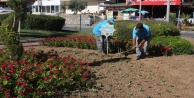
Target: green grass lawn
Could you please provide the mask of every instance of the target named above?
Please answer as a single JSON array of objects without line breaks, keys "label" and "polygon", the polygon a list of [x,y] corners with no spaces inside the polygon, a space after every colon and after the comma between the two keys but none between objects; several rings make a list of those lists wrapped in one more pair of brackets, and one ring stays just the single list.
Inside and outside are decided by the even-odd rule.
[{"label": "green grass lawn", "polygon": [[43,38],[50,37],[62,36],[77,35],[92,35],[92,32],[86,32],[72,31],[65,30],[59,31],[51,31],[37,30],[32,30],[22,29],[21,32],[20,37],[22,38],[19,38],[24,40],[25,39]]}]

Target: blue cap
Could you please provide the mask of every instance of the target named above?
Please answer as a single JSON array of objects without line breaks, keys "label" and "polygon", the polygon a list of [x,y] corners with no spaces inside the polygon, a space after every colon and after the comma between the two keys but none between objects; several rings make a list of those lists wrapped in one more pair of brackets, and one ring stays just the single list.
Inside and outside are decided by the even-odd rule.
[{"label": "blue cap", "polygon": [[109,18],[108,20],[112,23],[114,24],[114,18]]}]

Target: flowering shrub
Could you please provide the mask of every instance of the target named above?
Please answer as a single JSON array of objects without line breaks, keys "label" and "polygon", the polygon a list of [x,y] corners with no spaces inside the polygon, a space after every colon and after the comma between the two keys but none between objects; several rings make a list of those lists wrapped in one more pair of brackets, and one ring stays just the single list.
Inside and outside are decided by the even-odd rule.
[{"label": "flowering shrub", "polygon": [[[76,89],[80,89],[85,88],[91,86],[92,83],[91,74],[89,70],[87,70],[87,66],[90,65],[78,61],[69,55],[66,57],[59,57],[56,51],[52,50],[46,53],[42,51],[34,52],[30,50],[31,51],[24,51],[23,59],[14,63],[10,57],[8,60],[8,56],[3,57],[6,60],[0,60],[0,75],[1,73],[0,80],[0,93],[1,97],[6,98],[22,98],[20,97],[29,98],[27,97],[39,98],[46,97],[46,98],[55,96],[60,94],[64,95],[64,94]],[[1,56],[5,54],[7,54],[2,51],[0,53]]]},{"label": "flowering shrub", "polygon": [[[46,39],[42,41],[42,45],[48,46],[63,47],[70,47],[84,49],[92,49],[96,50],[97,49],[95,37],[91,36],[68,36],[66,37],[60,37],[46,38]],[[123,51],[128,50],[131,45],[131,43],[127,41],[123,41],[117,39],[112,42],[110,40],[109,45],[109,52],[112,53],[118,52],[118,49],[121,49]],[[106,44],[105,46],[105,52],[106,50]]]},{"label": "flowering shrub", "polygon": [[43,45],[48,46],[64,47],[80,48],[81,49],[97,49],[96,45],[96,41],[94,37],[92,36],[68,36],[66,37],[59,37],[47,38],[44,40],[42,42]]},{"label": "flowering shrub", "polygon": [[124,51],[132,49],[130,48],[131,46],[131,42],[129,41],[125,41],[116,39],[116,40],[113,41],[115,42],[110,42],[109,44],[110,52],[113,53],[120,51]]},{"label": "flowering shrub", "polygon": [[156,55],[168,55],[177,54],[175,55],[184,54],[192,54],[193,52],[193,46],[189,41],[179,38],[181,37],[174,36],[176,37],[170,36],[157,36],[159,37],[155,37],[151,40],[149,50],[150,53],[154,53]]}]

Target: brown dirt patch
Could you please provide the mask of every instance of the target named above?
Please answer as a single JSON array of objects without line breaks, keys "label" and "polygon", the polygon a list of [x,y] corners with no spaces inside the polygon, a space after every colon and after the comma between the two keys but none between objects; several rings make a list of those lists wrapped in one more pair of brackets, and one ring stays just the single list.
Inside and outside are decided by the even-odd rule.
[{"label": "brown dirt patch", "polygon": [[[25,49],[33,48],[36,50],[42,50],[46,51],[54,49],[62,56],[71,55],[76,58],[85,62],[91,63],[90,70],[95,73],[98,79],[97,80],[96,88],[91,89],[87,91],[79,93],[74,93],[71,98],[77,98],[81,97],[88,98],[193,98],[194,96],[194,65],[194,55],[163,56],[157,57],[152,57],[143,59],[136,61],[135,58],[135,54],[130,54],[125,58],[118,54],[112,54],[108,55],[98,54],[97,51],[93,50],[81,49],[69,48],[57,47],[59,48],[54,47],[37,46],[25,47]],[[190,41],[194,43],[194,39],[189,39]]]}]

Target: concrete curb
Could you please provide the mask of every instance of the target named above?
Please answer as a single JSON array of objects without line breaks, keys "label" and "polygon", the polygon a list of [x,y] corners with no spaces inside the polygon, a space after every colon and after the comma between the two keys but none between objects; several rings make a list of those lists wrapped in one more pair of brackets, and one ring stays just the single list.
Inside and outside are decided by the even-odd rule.
[{"label": "concrete curb", "polygon": [[[39,42],[43,40],[43,38],[38,38],[40,39],[30,39],[24,40],[20,40],[21,43],[26,43]],[[3,45],[2,41],[1,43],[0,41],[0,45]]]}]

